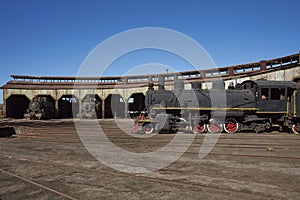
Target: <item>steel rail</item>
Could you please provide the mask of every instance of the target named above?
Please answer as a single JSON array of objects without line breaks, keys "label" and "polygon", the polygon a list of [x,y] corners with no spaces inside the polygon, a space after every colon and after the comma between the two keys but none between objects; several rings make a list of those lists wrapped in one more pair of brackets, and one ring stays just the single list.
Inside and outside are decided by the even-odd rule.
[{"label": "steel rail", "polygon": [[0,168],[0,171],[3,173],[16,178],[21,180],[30,184],[38,187],[48,191],[52,193],[54,193],[67,199],[71,200],[75,200],[77,199],[61,192],[55,190],[43,185],[28,179],[15,174],[7,171],[3,169]]}]

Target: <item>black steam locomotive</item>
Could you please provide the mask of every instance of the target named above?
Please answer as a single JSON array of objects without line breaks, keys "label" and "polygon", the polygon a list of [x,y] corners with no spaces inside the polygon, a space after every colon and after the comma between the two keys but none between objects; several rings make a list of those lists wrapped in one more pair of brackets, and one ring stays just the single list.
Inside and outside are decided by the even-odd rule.
[{"label": "black steam locomotive", "polygon": [[86,119],[96,119],[102,117],[100,116],[99,115],[99,111],[101,111],[101,102],[94,97],[96,96],[90,95],[89,95],[83,100],[82,105],[81,111],[80,113],[80,117]]},{"label": "black steam locomotive", "polygon": [[234,133],[246,130],[250,131],[259,132],[270,131],[273,126],[277,126],[280,131],[291,130],[297,134],[300,130],[300,87],[296,82],[259,80],[255,81],[245,81],[235,86],[231,85],[225,90],[223,81],[217,81],[213,82],[212,89],[201,89],[201,82],[192,82],[192,87],[188,90],[184,89],[184,82],[180,80],[174,81],[174,90],[164,90],[164,77],[159,78],[158,90],[154,90],[154,84],[149,82],[149,88],[146,95],[145,102],[147,111],[147,115],[142,116],[138,123],[142,124],[142,128],[145,133],[151,133],[156,131],[162,133],[169,133],[176,132],[181,130],[186,132],[201,133],[207,132],[212,133],[219,133],[224,131],[227,133]]},{"label": "black steam locomotive", "polygon": [[55,106],[55,102],[51,98],[50,96],[35,96],[31,102],[29,103],[28,108],[24,116],[27,119],[39,119],[37,120],[44,119],[48,119],[55,118],[56,112]]}]

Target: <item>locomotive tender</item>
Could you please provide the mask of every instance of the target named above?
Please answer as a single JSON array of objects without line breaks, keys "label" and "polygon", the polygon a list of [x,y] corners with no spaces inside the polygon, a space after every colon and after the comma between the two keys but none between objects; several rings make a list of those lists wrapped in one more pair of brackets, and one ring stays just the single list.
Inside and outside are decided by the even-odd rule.
[{"label": "locomotive tender", "polygon": [[158,89],[154,90],[154,83],[149,83],[149,87],[146,95],[145,102],[147,114],[137,123],[142,124],[142,128],[145,133],[151,133],[156,131],[160,133],[173,133],[181,130],[186,132],[201,133],[207,132],[212,133],[219,133],[224,131],[227,133],[234,133],[246,130],[257,132],[271,131],[273,125],[279,126],[279,131],[287,131],[291,130],[297,134],[300,132],[300,85],[294,82],[282,81],[272,81],[262,80],[252,81],[248,80],[234,86],[232,85],[225,90],[223,81],[214,81],[212,89],[201,89],[201,82],[192,82],[192,89],[188,90],[184,90],[184,82],[181,80],[174,80],[174,90],[164,90],[164,77],[159,77],[158,84]]}]

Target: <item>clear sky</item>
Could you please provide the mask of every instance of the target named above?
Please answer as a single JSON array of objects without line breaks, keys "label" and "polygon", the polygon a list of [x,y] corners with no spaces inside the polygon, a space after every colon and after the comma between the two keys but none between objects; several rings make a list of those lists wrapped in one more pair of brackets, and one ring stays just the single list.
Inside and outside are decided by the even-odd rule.
[{"label": "clear sky", "polygon": [[[296,0],[221,0],[193,1],[187,0],[183,1],[169,0],[106,0],[4,0],[0,0],[0,86],[10,80],[10,74],[33,75],[75,76],[83,60],[94,47],[107,38],[120,32],[135,28],[148,27],[162,27],[172,29],[183,33],[193,38],[204,47],[219,67],[244,63],[279,57],[300,52],[300,22],[299,17],[300,1]],[[118,67],[124,69],[133,65],[154,62],[162,63],[185,70],[183,66],[184,62],[174,60],[169,62],[169,55],[160,52],[158,57],[156,52],[141,52],[115,63],[115,68],[109,71],[107,75],[121,75]]]}]

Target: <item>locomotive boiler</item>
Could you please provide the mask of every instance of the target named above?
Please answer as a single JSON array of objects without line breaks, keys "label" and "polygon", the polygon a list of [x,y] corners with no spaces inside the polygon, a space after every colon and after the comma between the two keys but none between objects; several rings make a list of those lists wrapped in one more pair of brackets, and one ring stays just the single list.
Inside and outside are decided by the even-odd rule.
[{"label": "locomotive boiler", "polygon": [[37,120],[44,119],[48,119],[55,118],[56,113],[55,104],[55,103],[51,97],[47,96],[35,96],[29,104],[26,112],[23,116],[27,119],[39,119]]},{"label": "locomotive boiler", "polygon": [[234,133],[246,130],[257,132],[271,131],[273,126],[278,126],[280,131],[286,130],[290,130],[297,134],[300,130],[299,120],[300,118],[300,91],[299,86],[296,82],[259,80],[255,81],[245,81],[235,86],[232,85],[226,90],[222,81],[214,81],[212,89],[201,89],[201,82],[193,82],[190,90],[184,89],[184,82],[180,80],[174,80],[174,90],[165,90],[164,85],[164,78],[159,77],[158,89],[154,91],[154,84],[150,82],[145,101],[147,115],[143,116],[138,122],[142,124],[142,128],[145,133],[151,133],[156,131],[162,133],[171,133],[181,130],[186,132],[201,133],[207,132],[212,133],[218,133],[223,132],[230,133]]}]

